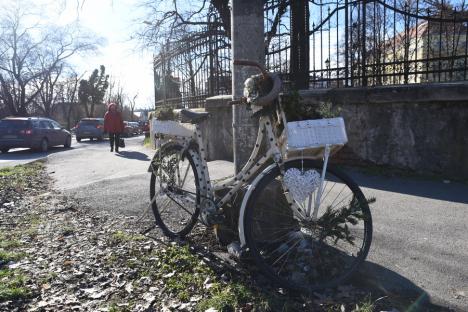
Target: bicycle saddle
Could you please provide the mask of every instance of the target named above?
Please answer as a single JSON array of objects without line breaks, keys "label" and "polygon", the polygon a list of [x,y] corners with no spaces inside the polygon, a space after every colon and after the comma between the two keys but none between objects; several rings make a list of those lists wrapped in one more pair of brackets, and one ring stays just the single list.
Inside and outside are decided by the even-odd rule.
[{"label": "bicycle saddle", "polygon": [[210,114],[206,112],[194,112],[189,110],[183,109],[180,111],[180,115],[181,115],[183,121],[187,120],[189,122],[193,124],[197,124],[205,120],[209,117]]}]

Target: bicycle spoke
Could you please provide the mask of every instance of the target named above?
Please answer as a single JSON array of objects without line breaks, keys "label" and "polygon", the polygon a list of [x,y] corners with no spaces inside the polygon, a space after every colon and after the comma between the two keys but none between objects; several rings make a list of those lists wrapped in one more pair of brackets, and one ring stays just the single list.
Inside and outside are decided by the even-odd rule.
[{"label": "bicycle spoke", "polygon": [[330,206],[334,206],[333,205],[336,200],[341,194],[346,187],[346,185],[343,185],[342,189],[340,191],[337,196],[336,196],[334,200],[330,205]]},{"label": "bicycle spoke", "polygon": [[285,255],[301,241],[301,239],[297,239],[297,241],[286,251],[278,258],[274,261],[272,265],[275,265],[276,263],[277,262]]},{"label": "bicycle spoke", "polygon": [[352,195],[354,194],[351,193],[349,194],[345,197],[339,202],[335,205],[330,208],[332,209],[340,205],[341,203]]},{"label": "bicycle spoke", "polygon": [[287,262],[288,258],[289,260],[290,254],[288,254],[288,255],[284,261],[283,262],[283,263],[279,269],[277,273],[279,275],[280,275],[282,270]]},{"label": "bicycle spoke", "polygon": [[165,199],[165,203],[164,201],[165,205],[163,207],[165,208],[161,209],[160,210],[161,215],[163,213],[164,213],[167,208],[168,206],[169,208],[170,201],[169,199]]},{"label": "bicycle spoke", "polygon": [[[321,197],[322,202],[325,201],[325,200],[330,192],[331,192],[337,183],[335,182],[333,185],[325,195]],[[322,189],[326,190],[326,186],[327,186],[329,181],[327,180],[326,179],[326,184],[324,188]]]},{"label": "bicycle spoke", "polygon": [[189,211],[178,202],[168,194],[167,195],[168,197],[180,207],[183,211],[187,212],[187,214],[192,215],[193,213]]},{"label": "bicycle spoke", "polygon": [[[252,217],[252,220],[260,223],[267,224],[271,224],[276,228],[278,228],[278,225],[273,225],[272,221],[271,220],[259,219],[254,217],[253,219]],[[296,224],[294,223],[282,223],[279,225],[284,225],[288,226],[291,225],[291,226]]]},{"label": "bicycle spoke", "polygon": [[[161,175],[159,174],[164,174],[168,180],[169,178],[170,180],[170,176],[166,173],[167,172],[162,170],[164,169],[160,168],[158,176],[159,176]],[[159,179],[162,183],[163,179],[160,178],[160,176]]]},{"label": "bicycle spoke", "polygon": [[[265,246],[272,245],[276,246],[276,245],[280,244],[281,245],[277,247],[271,251],[268,252],[268,254],[272,254],[281,249],[282,245],[284,244],[286,245],[296,239],[298,238],[289,234],[291,233],[289,232],[280,236],[276,239],[274,240],[270,240],[270,242],[269,243],[265,243]],[[286,241],[282,241],[282,238],[287,236],[291,236],[293,237],[289,237]]]},{"label": "bicycle spoke", "polygon": [[190,167],[190,164],[188,164],[186,169],[185,172],[184,177],[180,185],[178,186],[182,187],[186,184],[185,183]]},{"label": "bicycle spoke", "polygon": [[[288,232],[282,231],[277,231],[273,233],[267,233],[271,235],[259,235],[259,237],[263,238],[263,239],[271,241],[276,244],[277,243],[283,239],[281,238],[287,237],[291,232],[295,232],[293,231],[286,231]],[[275,234],[281,234],[280,236],[276,237]]]}]

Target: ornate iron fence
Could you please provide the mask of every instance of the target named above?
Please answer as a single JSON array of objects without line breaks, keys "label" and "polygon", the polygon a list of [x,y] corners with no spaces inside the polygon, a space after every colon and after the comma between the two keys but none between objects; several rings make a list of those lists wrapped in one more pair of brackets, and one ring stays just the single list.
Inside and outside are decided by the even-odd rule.
[{"label": "ornate iron fence", "polygon": [[[442,82],[467,80],[468,40],[468,12],[463,2],[459,4],[433,0],[432,4],[422,0],[341,0],[337,1],[321,0],[292,0],[282,18],[290,21],[290,44],[284,44],[282,48],[270,50],[269,61],[289,50],[290,60],[290,78],[297,88],[307,88],[368,86],[430,82]],[[283,1],[278,0],[271,0],[271,7],[279,6]],[[287,43],[288,39],[283,37],[283,42]],[[283,32],[288,28],[283,25]],[[280,30],[276,34],[281,37]],[[279,67],[275,65],[269,68]]]},{"label": "ornate iron fence", "polygon": [[285,80],[289,80],[289,73],[291,73],[290,55],[291,45],[291,28],[290,21],[292,21],[290,14],[289,1],[269,0],[265,2],[264,11],[265,39],[265,66],[271,71],[281,73]]},{"label": "ornate iron fence", "polygon": [[[156,106],[169,105],[176,107],[195,108],[204,106],[204,101],[206,97],[223,94],[231,94],[231,78],[230,61],[231,57],[229,40],[218,26],[210,26],[196,33],[187,34],[175,42],[167,42],[160,52],[154,59],[155,100]],[[209,19],[215,19],[211,15]]]},{"label": "ornate iron fence", "polygon": [[[281,73],[284,80],[298,89],[336,87],[349,87],[458,81],[467,80],[468,62],[468,12],[463,5],[458,6],[439,0],[430,5],[424,0],[267,0],[265,4],[265,45],[266,65],[269,70]],[[202,107],[205,97],[222,94],[231,94],[230,41],[218,26],[210,26],[197,33],[188,34],[175,42],[168,42],[154,60],[156,105],[169,104],[186,107]],[[208,18],[215,21],[217,16],[211,13]]]}]

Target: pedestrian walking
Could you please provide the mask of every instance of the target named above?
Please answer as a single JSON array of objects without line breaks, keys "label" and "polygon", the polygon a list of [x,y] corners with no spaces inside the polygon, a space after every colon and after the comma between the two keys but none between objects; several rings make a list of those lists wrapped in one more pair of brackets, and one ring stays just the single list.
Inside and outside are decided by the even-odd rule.
[{"label": "pedestrian walking", "polygon": [[115,146],[115,150],[118,154],[119,150],[119,142],[121,133],[124,131],[124,125],[121,113],[117,109],[117,105],[114,103],[109,103],[108,110],[105,114],[104,119],[104,131],[109,132],[109,137],[111,149],[110,151],[113,152],[114,150],[114,144]]}]

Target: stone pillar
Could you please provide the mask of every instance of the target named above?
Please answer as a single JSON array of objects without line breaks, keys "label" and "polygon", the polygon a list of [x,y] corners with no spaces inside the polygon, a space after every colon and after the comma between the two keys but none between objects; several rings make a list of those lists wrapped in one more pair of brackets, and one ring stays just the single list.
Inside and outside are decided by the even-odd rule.
[{"label": "stone pillar", "polygon": [[232,100],[232,95],[220,95],[207,98],[205,104],[205,111],[211,114],[207,122],[203,122],[201,125],[202,133],[206,139],[207,149],[207,157],[209,161],[214,160],[220,160],[233,161],[233,147],[232,128],[226,125],[230,125],[233,119],[232,114],[232,109],[228,103]]},{"label": "stone pillar", "polygon": [[[264,64],[264,25],[263,0],[232,0],[231,23],[231,33],[232,59],[245,59],[259,62],[260,64]],[[246,110],[246,107],[242,105],[237,105],[233,107],[233,134],[234,156],[235,172],[239,172],[248,159],[255,143],[258,125],[258,121],[251,118],[251,112]],[[242,66],[233,66],[232,73],[232,85],[233,99],[239,99],[243,94],[243,83],[250,75],[260,73],[255,68]]]}]

